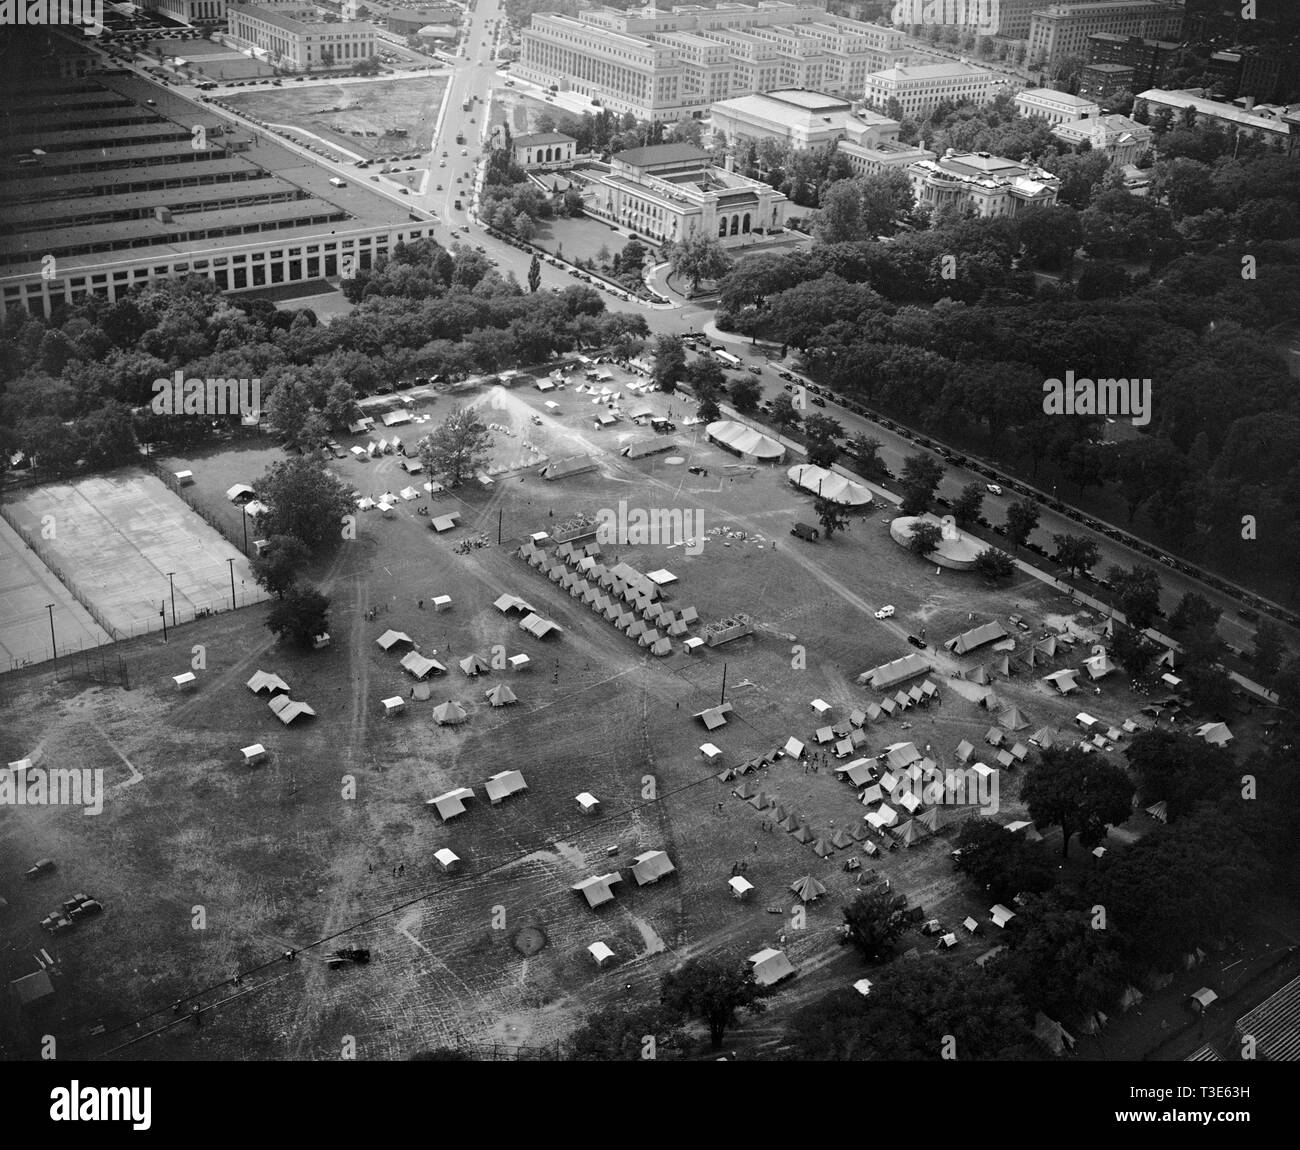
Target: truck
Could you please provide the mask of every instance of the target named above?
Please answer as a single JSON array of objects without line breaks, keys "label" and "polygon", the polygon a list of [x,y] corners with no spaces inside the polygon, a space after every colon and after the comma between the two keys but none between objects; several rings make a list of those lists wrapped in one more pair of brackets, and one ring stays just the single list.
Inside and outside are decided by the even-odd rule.
[{"label": "truck", "polygon": [[796,523],[791,530],[791,534],[799,538],[809,542],[814,542],[819,540],[819,529],[803,523]]}]

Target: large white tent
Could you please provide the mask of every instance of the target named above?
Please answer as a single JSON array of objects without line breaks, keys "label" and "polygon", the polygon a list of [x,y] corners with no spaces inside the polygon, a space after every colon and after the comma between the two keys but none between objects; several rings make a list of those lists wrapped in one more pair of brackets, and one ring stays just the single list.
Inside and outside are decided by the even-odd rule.
[{"label": "large white tent", "polygon": [[835,472],[810,464],[800,464],[790,468],[786,474],[792,485],[817,496],[839,504],[855,507],[866,506],[872,502],[872,495],[868,489]]},{"label": "large white tent", "polygon": [[776,441],[754,429],[734,421],[720,420],[707,425],[706,432],[708,439],[748,460],[761,461],[779,461],[784,455],[785,449]]},{"label": "large white tent", "polygon": [[660,878],[675,871],[675,866],[664,851],[648,851],[634,857],[632,873],[640,887],[655,882]]},{"label": "large white tent", "polygon": [[784,951],[766,948],[748,957],[747,961],[751,964],[756,984],[762,987],[772,986],[797,973]]}]

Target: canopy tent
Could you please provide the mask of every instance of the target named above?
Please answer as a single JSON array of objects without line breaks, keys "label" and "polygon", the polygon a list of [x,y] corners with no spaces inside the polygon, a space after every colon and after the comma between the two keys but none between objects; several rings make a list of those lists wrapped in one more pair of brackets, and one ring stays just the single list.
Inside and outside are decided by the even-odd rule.
[{"label": "canopy tent", "polygon": [[405,655],[400,661],[400,666],[417,680],[422,680],[434,673],[446,673],[446,668],[435,660],[412,650]]},{"label": "canopy tent", "polygon": [[912,678],[928,673],[931,668],[924,658],[918,654],[910,654],[888,663],[880,665],[859,675],[856,681],[878,690],[887,689]]},{"label": "canopy tent", "polygon": [[459,725],[467,720],[467,712],[459,704],[450,700],[434,708],[433,715],[435,722],[439,725]]},{"label": "canopy tent", "polygon": [[507,797],[527,790],[527,785],[521,773],[517,770],[507,770],[491,776],[485,781],[485,789],[492,804],[497,805]]},{"label": "canopy tent", "polygon": [[591,877],[573,885],[571,889],[582,894],[588,903],[589,907],[594,908],[613,900],[614,894],[611,888],[615,884],[623,881],[620,871],[615,871],[607,874]]},{"label": "canopy tent", "polygon": [[945,648],[956,654],[964,654],[982,645],[1004,638],[1008,633],[1005,627],[998,621],[992,621],[958,635],[944,643]]},{"label": "canopy tent", "polygon": [[390,629],[384,632],[376,641],[381,648],[386,651],[401,643],[410,644],[414,643],[413,639],[406,633]]},{"label": "canopy tent", "polygon": [[709,440],[747,459],[755,461],[779,461],[784,455],[785,450],[780,443],[743,424],[727,420],[719,420],[707,425],[706,434]]},{"label": "canopy tent", "polygon": [[465,804],[474,797],[472,789],[464,787],[459,787],[427,801],[426,805],[433,806],[441,818],[445,821],[464,813],[466,808]]},{"label": "canopy tent", "polygon": [[1051,683],[1060,694],[1064,695],[1078,689],[1076,678],[1079,672],[1074,669],[1064,669],[1043,677],[1043,681]]},{"label": "canopy tent", "polygon": [[818,497],[847,507],[862,507],[872,503],[872,495],[868,489],[835,472],[810,464],[801,464],[790,468],[787,475],[791,484]]},{"label": "canopy tent", "polygon": [[508,685],[500,684],[488,690],[484,695],[492,707],[500,707],[517,702],[517,697]]},{"label": "canopy tent", "polygon": [[761,987],[772,986],[798,973],[784,952],[768,947],[748,957],[747,961],[752,965],[755,982]]},{"label": "canopy tent", "polygon": [[666,852],[653,850],[634,856],[632,872],[639,886],[655,883],[661,878],[675,871],[675,867]]},{"label": "canopy tent", "polygon": [[313,708],[304,702],[296,702],[292,700],[285,694],[277,694],[271,698],[268,705],[284,725],[288,725],[301,716],[315,717],[316,713]]},{"label": "canopy tent", "polygon": [[1090,676],[1094,680],[1101,678],[1117,670],[1116,664],[1108,658],[1105,652],[1101,651],[1085,660],[1085,666]]},{"label": "canopy tent", "polygon": [[1223,722],[1215,722],[1202,725],[1196,729],[1195,734],[1209,744],[1217,746],[1224,746],[1234,738],[1233,734]]},{"label": "canopy tent", "polygon": [[805,875],[791,882],[790,889],[805,903],[812,902],[826,894],[826,887],[810,875]]},{"label": "canopy tent", "polygon": [[260,694],[264,689],[272,694],[283,692],[288,693],[290,689],[288,684],[277,675],[259,670],[247,682],[247,688],[255,694]]}]

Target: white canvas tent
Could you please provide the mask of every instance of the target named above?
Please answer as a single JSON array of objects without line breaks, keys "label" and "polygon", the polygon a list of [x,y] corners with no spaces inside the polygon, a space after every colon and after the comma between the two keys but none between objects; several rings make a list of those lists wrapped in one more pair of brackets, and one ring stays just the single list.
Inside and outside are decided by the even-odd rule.
[{"label": "white canvas tent", "polygon": [[280,692],[288,693],[290,689],[288,684],[277,675],[259,670],[247,682],[247,688],[255,694],[260,694],[264,689],[272,694]]},{"label": "white canvas tent", "polygon": [[771,986],[793,976],[797,973],[784,951],[766,948],[748,957],[747,961],[752,965],[755,982],[762,987]]},{"label": "white canvas tent", "polygon": [[571,889],[582,894],[588,903],[589,907],[594,908],[613,900],[614,894],[611,888],[615,884],[623,881],[620,872],[616,871],[607,874],[591,877],[573,885]]},{"label": "white canvas tent", "polygon": [[435,660],[413,650],[404,655],[400,662],[401,667],[418,680],[422,680],[434,673],[445,673],[446,668]]},{"label": "white canvas tent", "polygon": [[285,694],[280,694],[272,697],[268,705],[284,725],[289,725],[301,716],[315,717],[316,713],[312,707],[304,702],[296,702],[292,700]]},{"label": "white canvas tent", "polygon": [[639,886],[655,883],[661,878],[675,871],[675,866],[664,851],[649,851],[635,857],[632,872]]},{"label": "white canvas tent", "polygon": [[386,652],[399,644],[413,644],[413,639],[406,633],[390,629],[382,634],[376,641]]},{"label": "white canvas tent", "polygon": [[459,787],[427,801],[426,805],[433,806],[441,818],[445,821],[464,813],[466,808],[465,804],[474,797],[472,789],[464,787]]},{"label": "white canvas tent", "polygon": [[492,804],[497,805],[508,797],[527,790],[527,785],[521,773],[517,770],[508,770],[489,777],[485,784],[485,788]]}]

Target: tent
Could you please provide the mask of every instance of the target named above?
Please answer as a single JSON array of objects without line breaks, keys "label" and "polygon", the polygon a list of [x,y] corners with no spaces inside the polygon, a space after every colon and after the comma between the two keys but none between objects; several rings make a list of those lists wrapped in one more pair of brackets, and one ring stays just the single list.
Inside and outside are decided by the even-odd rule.
[{"label": "tent", "polygon": [[255,493],[253,488],[246,484],[238,483],[227,489],[226,494],[227,499],[232,502],[238,503],[252,498]]},{"label": "tent", "polygon": [[770,948],[766,948],[748,957],[747,961],[752,965],[755,982],[762,987],[772,986],[786,979],[794,976],[797,972],[784,952]]},{"label": "tent", "polygon": [[863,786],[871,782],[873,770],[870,760],[862,757],[847,764],[835,767],[835,774],[846,779],[856,787]]},{"label": "tent", "polygon": [[595,471],[599,468],[597,464],[589,455],[584,454],[552,461],[540,470],[541,477],[549,482]]},{"label": "tent", "polygon": [[1057,648],[1057,637],[1049,636],[1034,644],[1034,650],[1046,657],[1051,658],[1055,657]]},{"label": "tent", "polygon": [[886,664],[880,665],[859,675],[856,681],[878,690],[887,689],[912,678],[928,673],[931,667],[920,654],[910,654]]},{"label": "tent", "polygon": [[487,691],[485,695],[491,706],[496,707],[504,706],[516,702],[518,698],[506,684],[500,684]]},{"label": "tent", "polygon": [[1072,669],[1064,669],[1044,677],[1043,681],[1051,683],[1060,694],[1064,695],[1078,689],[1076,678],[1079,671]]},{"label": "tent", "polygon": [[459,517],[459,513],[449,513],[444,515],[435,517],[431,520],[430,526],[436,531],[440,533],[453,529],[457,524]]},{"label": "tent", "polygon": [[398,696],[382,699],[381,704],[384,708],[385,717],[391,717],[403,711],[405,706],[405,700]]},{"label": "tent", "polygon": [[1109,659],[1105,652],[1101,651],[1085,660],[1085,666],[1090,676],[1094,680],[1101,678],[1117,670],[1116,664]]},{"label": "tent", "polygon": [[1004,655],[999,659],[995,660],[992,666],[995,672],[1004,676],[1010,676],[1011,672],[1010,665],[1010,661],[1008,655]]},{"label": "tent", "polygon": [[432,673],[445,673],[446,668],[435,660],[412,650],[405,655],[400,661],[400,665],[417,680],[423,680]]},{"label": "tent", "polygon": [[826,887],[810,875],[805,875],[791,882],[790,889],[805,903],[812,902],[826,894]]},{"label": "tent", "polygon": [[301,716],[306,715],[312,717],[316,716],[314,709],[304,702],[294,702],[286,694],[278,694],[271,698],[268,705],[284,725],[288,725]]},{"label": "tent", "polygon": [[525,614],[533,613],[533,608],[524,600],[517,596],[509,594],[503,594],[494,602],[494,606],[505,615],[513,610]]},{"label": "tent", "polygon": [[707,730],[713,730],[720,726],[725,725],[727,721],[725,716],[733,710],[731,703],[723,703],[712,708],[696,713],[693,717],[703,722]]},{"label": "tent", "polygon": [[612,900],[614,895],[611,889],[613,885],[622,881],[621,872],[615,871],[607,874],[591,877],[573,885],[571,889],[580,893],[586,898],[589,907],[594,908]]},{"label": "tent", "polygon": [[434,857],[445,874],[459,868],[461,861],[460,857],[448,848],[440,848],[434,852]]},{"label": "tent", "polygon": [[890,769],[902,769],[914,762],[919,762],[923,757],[912,742],[892,744],[886,747],[884,753]]},{"label": "tent", "polygon": [[1015,731],[1024,729],[1030,725],[1016,706],[1012,705],[1002,712],[999,716],[999,725],[1006,730]]},{"label": "tent", "polygon": [[966,763],[974,752],[974,746],[968,741],[963,738],[956,748],[956,756],[960,762]]},{"label": "tent", "polygon": [[1162,800],[1146,808],[1146,813],[1156,820],[1162,823],[1167,823],[1168,819],[1168,805],[1166,801]]},{"label": "tent", "polygon": [[485,789],[492,804],[497,805],[507,797],[527,790],[527,785],[521,773],[517,770],[507,770],[491,776],[485,781]]},{"label": "tent", "polygon": [[675,871],[675,866],[664,851],[648,851],[634,857],[632,872],[639,886],[655,883],[661,878]]},{"label": "tent", "polygon": [[806,844],[814,840],[814,835],[809,829],[806,824],[800,824],[791,835],[798,842],[802,844]]},{"label": "tent", "polygon": [[947,825],[949,816],[941,811],[940,807],[936,805],[918,814],[913,821],[919,826],[931,832],[937,832],[942,826]]},{"label": "tent", "polygon": [[1053,746],[1056,740],[1056,735],[1052,728],[1046,726],[1036,731],[1029,739],[1030,743],[1044,750]]},{"label": "tent", "polygon": [[433,806],[441,818],[446,821],[463,813],[466,809],[465,804],[474,797],[472,789],[461,787],[426,801],[426,805]]},{"label": "tent", "polygon": [[1195,734],[1211,745],[1224,746],[1235,737],[1225,724],[1221,722],[1203,724],[1195,730]]},{"label": "tent", "polygon": [[915,819],[909,819],[894,828],[891,832],[896,842],[905,847],[909,847],[921,837],[922,833]]},{"label": "tent", "polygon": [[982,685],[988,685],[990,681],[990,677],[987,669],[983,664],[965,672],[962,677],[967,680]]},{"label": "tent", "polygon": [[1067,1051],[1072,1052],[1077,1041],[1068,1033],[1061,1024],[1040,1011],[1036,1014],[1033,1036],[1054,1055],[1059,1055]]},{"label": "tent", "polygon": [[824,835],[814,843],[813,848],[814,852],[821,858],[826,858],[833,854],[834,847],[826,837]]},{"label": "tent", "polygon": [[562,628],[550,621],[542,618],[534,613],[530,613],[519,624],[520,628],[539,639],[546,637],[552,631],[561,632]]},{"label": "tent", "polygon": [[11,995],[20,1010],[54,995],[54,988],[46,970],[43,966],[41,969],[11,981],[9,987]]},{"label": "tent", "polygon": [[459,665],[463,673],[469,677],[475,677],[482,672],[490,672],[491,668],[490,664],[474,652],[459,661]]},{"label": "tent", "polygon": [[706,434],[709,440],[750,461],[778,461],[784,456],[785,450],[778,442],[745,425],[733,421],[719,420],[707,425]]},{"label": "tent", "polygon": [[790,468],[786,474],[791,484],[820,498],[848,507],[864,507],[872,502],[872,495],[868,489],[835,472],[810,464],[801,464]]},{"label": "tent", "polygon": [[375,641],[386,651],[401,643],[414,644],[412,638],[406,633],[390,629],[386,631]]},{"label": "tent", "polygon": [[945,648],[956,654],[964,654],[980,646],[1006,637],[1008,633],[1005,627],[998,621],[992,621],[958,635],[944,643]]},{"label": "tent", "polygon": [[600,804],[599,800],[589,792],[581,792],[574,798],[583,814],[597,814]]},{"label": "tent", "polygon": [[288,684],[277,675],[259,670],[246,683],[249,690],[255,694],[259,694],[266,689],[270,694],[282,692],[287,694],[290,689]]},{"label": "tent", "polygon": [[804,743],[794,737],[790,737],[786,742],[782,749],[784,754],[797,760],[803,756],[805,749]]},{"label": "tent", "polygon": [[753,884],[742,876],[733,876],[728,881],[728,885],[736,899],[743,901],[754,888]]},{"label": "tent", "polygon": [[439,726],[446,725],[458,725],[467,720],[467,712],[457,703],[450,700],[434,708],[433,715],[435,721]]},{"label": "tent", "polygon": [[614,952],[604,941],[600,941],[590,944],[587,948],[598,968],[602,968],[608,964],[614,957]]},{"label": "tent", "polygon": [[990,910],[991,922],[1000,928],[1004,928],[1009,921],[1016,916],[1015,912],[1006,907],[1002,904],[995,904]]},{"label": "tent", "polygon": [[260,743],[241,748],[244,764],[251,766],[266,760],[267,752],[264,746]]},{"label": "tent", "polygon": [[990,728],[985,736],[985,742],[994,747],[1001,746],[1005,739],[1005,732],[996,726]]}]

